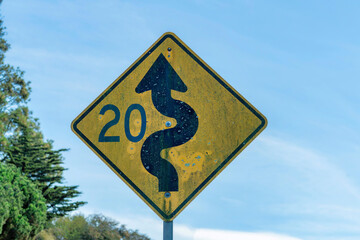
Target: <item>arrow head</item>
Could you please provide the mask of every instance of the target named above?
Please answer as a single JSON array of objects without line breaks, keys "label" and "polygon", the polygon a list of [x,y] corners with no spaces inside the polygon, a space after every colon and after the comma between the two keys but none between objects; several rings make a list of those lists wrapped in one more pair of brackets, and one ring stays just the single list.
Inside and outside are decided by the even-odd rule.
[{"label": "arrow head", "polygon": [[173,90],[181,92],[187,92],[187,87],[166,59],[162,53],[159,56],[153,64],[135,89],[136,93],[140,93],[145,92],[151,90]]}]

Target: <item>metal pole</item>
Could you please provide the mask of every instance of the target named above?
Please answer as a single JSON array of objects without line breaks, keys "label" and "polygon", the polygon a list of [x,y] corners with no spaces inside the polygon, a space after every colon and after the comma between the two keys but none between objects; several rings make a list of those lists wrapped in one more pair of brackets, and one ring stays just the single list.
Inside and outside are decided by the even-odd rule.
[{"label": "metal pole", "polygon": [[169,222],[164,221],[163,224],[163,240],[173,240],[173,221],[169,221]]}]

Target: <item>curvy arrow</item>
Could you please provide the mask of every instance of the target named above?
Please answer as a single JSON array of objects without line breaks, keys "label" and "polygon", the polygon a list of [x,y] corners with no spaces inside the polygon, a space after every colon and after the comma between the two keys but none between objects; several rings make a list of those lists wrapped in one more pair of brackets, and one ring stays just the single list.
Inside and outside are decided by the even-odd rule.
[{"label": "curvy arrow", "polygon": [[187,88],[181,79],[164,56],[161,53],[157,59],[135,89],[136,93],[142,93],[147,91],[151,91],[152,101],[156,109],[163,115],[176,119],[177,124],[174,128],[158,131],[150,135],[143,144],[141,151],[141,156],[142,164],[149,173],[157,177],[159,181],[159,192],[178,191],[178,174],[172,164],[160,156],[160,152],[164,149],[181,145],[189,141],[195,134],[198,128],[198,119],[194,110],[187,104],[171,97],[171,90],[182,92],[186,92]]}]

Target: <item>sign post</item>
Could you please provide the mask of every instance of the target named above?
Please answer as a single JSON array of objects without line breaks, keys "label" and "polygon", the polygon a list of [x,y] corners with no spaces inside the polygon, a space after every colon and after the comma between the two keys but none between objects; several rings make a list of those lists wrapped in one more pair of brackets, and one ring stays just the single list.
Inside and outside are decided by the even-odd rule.
[{"label": "sign post", "polygon": [[172,239],[172,220],[267,126],[267,119],[173,33],[165,33],[147,50],[121,75],[90,104],[72,123],[72,131],[90,148],[164,221],[164,239]]},{"label": "sign post", "polygon": [[173,221],[163,221],[163,240],[173,240]]}]

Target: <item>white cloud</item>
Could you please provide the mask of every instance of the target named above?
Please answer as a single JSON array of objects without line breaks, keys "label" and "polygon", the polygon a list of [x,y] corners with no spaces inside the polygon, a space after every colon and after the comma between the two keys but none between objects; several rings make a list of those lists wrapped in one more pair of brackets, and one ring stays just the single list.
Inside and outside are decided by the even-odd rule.
[{"label": "white cloud", "polygon": [[326,156],[311,149],[303,147],[288,141],[266,135],[258,138],[261,145],[260,148],[262,152],[272,160],[275,159],[277,164],[287,165],[289,171],[297,171],[298,176],[303,176],[296,181],[308,191],[333,195],[337,195],[342,194],[342,196],[348,196],[360,201],[360,190],[347,175],[342,168],[334,163]]},{"label": "white cloud", "polygon": [[[267,186],[271,186],[271,197],[277,201],[269,201],[267,207],[266,211],[272,215],[277,221],[268,229],[281,229],[289,233],[298,232],[303,236],[306,234],[307,238],[314,235],[314,239],[325,239],[318,236],[343,236],[344,232],[358,236],[360,232],[359,226],[360,222],[359,214],[360,210],[360,190],[354,179],[349,176],[344,168],[328,153],[323,153],[309,147],[302,146],[291,140],[267,135],[262,135],[257,140],[257,153],[261,153],[258,162],[262,161],[259,166],[266,166],[271,163],[271,173],[265,172],[262,168],[257,168],[262,172],[258,175],[264,175],[269,176],[256,183],[261,186],[268,180]],[[288,221],[278,221],[279,216],[292,219]],[[266,198],[262,199],[267,202]]]},{"label": "white cloud", "polygon": [[218,240],[222,239],[227,240],[300,240],[300,238],[297,238],[279,234],[271,233],[254,233],[250,232],[228,231],[222,230],[204,229],[197,229],[195,232],[193,240]]}]

